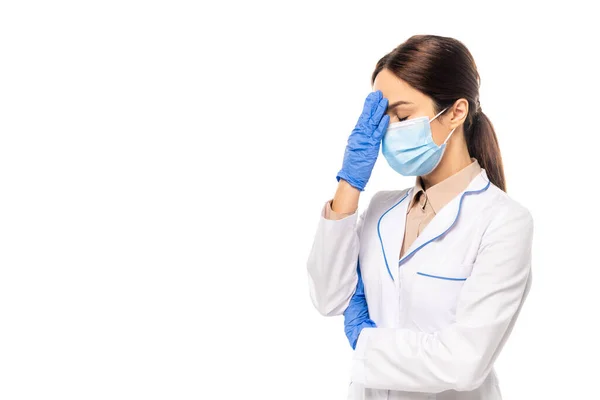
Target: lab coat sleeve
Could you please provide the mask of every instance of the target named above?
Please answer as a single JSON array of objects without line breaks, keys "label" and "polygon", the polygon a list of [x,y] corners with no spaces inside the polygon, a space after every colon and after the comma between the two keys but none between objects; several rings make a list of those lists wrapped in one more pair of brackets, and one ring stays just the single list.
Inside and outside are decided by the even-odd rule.
[{"label": "lab coat sleeve", "polygon": [[483,235],[479,250],[471,275],[465,282],[459,294],[455,322],[442,330],[432,333],[427,333],[395,328],[364,328],[359,336],[352,364],[352,380],[370,388],[435,393],[447,390],[468,391],[476,389],[484,382],[512,329],[530,288],[531,255],[533,223],[530,213],[519,206],[518,210],[503,211],[490,224]]},{"label": "lab coat sleeve", "polygon": [[313,244],[308,259],[307,266],[310,296],[314,306],[322,315],[327,316],[341,315],[348,306],[351,298],[355,291],[358,282],[357,267],[359,248],[359,234],[366,211],[359,215],[357,211],[341,219],[334,220],[325,218],[326,203],[322,210]]},{"label": "lab coat sleeve", "polygon": [[358,279],[356,290],[351,299],[349,305],[344,312],[344,330],[352,349],[355,349],[357,340],[362,329],[366,327],[376,327],[376,323],[370,319],[368,308],[364,291],[364,286],[359,266],[357,269]]}]

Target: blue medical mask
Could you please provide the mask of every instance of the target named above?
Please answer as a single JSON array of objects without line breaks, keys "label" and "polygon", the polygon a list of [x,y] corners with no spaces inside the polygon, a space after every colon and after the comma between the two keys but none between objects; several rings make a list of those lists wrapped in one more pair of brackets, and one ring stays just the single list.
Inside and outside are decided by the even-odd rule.
[{"label": "blue medical mask", "polygon": [[446,147],[447,142],[456,128],[452,130],[442,145],[438,146],[433,139],[431,129],[430,122],[434,120],[448,108],[445,108],[433,118],[430,121],[428,117],[420,117],[390,124],[382,140],[382,153],[391,167],[397,172],[405,176],[419,176],[426,175],[435,169],[439,163]]}]

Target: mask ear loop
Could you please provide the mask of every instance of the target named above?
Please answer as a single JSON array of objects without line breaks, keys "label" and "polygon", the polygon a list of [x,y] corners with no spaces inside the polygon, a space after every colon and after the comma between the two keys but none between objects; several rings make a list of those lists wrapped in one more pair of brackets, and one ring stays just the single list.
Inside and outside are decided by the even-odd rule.
[{"label": "mask ear loop", "polygon": [[429,122],[432,122],[434,120],[441,114],[449,108],[447,106],[446,108],[439,112],[436,116],[432,118]]},{"label": "mask ear loop", "polygon": [[[447,137],[445,141],[444,141],[442,145],[445,145],[450,138],[454,131],[455,131],[456,127],[450,132],[450,133]],[[446,110],[449,108],[447,107],[441,111],[433,118],[428,122],[432,122],[434,120],[441,114]]]},{"label": "mask ear loop", "polygon": [[455,131],[456,127],[450,132],[450,133],[446,139],[443,143],[443,145],[447,143],[454,131]]}]

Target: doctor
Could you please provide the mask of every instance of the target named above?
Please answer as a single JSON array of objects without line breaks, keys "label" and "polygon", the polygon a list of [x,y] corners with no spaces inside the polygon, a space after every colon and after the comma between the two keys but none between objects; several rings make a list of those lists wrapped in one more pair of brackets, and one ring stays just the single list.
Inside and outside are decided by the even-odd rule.
[{"label": "doctor", "polygon": [[[354,351],[349,392],[349,399],[417,399],[500,400],[501,394],[493,365],[511,332],[531,286],[531,254],[533,223],[529,211],[506,195],[501,156],[493,126],[479,105],[479,76],[471,55],[461,42],[447,37],[420,35],[414,36],[378,61],[371,80],[373,91],[367,96],[362,113],[349,137],[334,198],[324,204],[307,265],[310,295],[315,308],[324,316],[344,315],[346,334]],[[365,211],[357,212],[359,197],[367,183],[380,150],[390,167],[402,175],[416,177],[414,188],[376,192]]]}]

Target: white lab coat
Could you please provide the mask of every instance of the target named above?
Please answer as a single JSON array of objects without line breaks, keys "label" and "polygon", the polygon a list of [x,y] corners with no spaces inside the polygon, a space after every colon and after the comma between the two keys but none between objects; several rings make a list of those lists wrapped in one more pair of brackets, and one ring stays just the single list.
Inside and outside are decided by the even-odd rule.
[{"label": "white lab coat", "polygon": [[511,331],[531,286],[531,254],[533,223],[530,212],[489,181],[484,169],[466,189],[439,211],[402,258],[398,260],[404,234],[407,208],[413,189],[379,192],[374,195],[367,209],[359,216],[355,213],[341,220],[328,220],[321,216],[308,262],[309,289],[312,302],[319,312],[326,316],[341,315],[347,307],[358,283],[357,260],[361,273],[369,315],[378,327],[362,329],[353,356],[348,399],[378,399],[500,400],[501,395],[493,365]]}]

